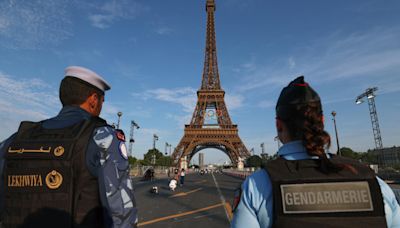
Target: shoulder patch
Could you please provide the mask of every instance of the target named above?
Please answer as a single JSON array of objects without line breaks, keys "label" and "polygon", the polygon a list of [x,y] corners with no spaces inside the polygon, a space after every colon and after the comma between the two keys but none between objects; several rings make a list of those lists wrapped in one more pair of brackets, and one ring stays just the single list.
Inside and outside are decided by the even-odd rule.
[{"label": "shoulder patch", "polygon": [[127,160],[128,158],[128,154],[126,146],[124,142],[121,142],[119,146],[119,151],[122,157]]},{"label": "shoulder patch", "polygon": [[114,130],[116,131],[116,137],[121,141],[125,142],[125,135],[123,131],[119,129]]}]

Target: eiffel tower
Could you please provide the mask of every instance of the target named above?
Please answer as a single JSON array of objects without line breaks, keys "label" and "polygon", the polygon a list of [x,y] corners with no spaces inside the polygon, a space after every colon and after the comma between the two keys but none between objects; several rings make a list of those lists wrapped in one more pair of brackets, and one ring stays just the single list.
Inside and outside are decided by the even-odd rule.
[{"label": "eiffel tower", "polygon": [[250,156],[250,154],[238,135],[238,126],[232,123],[224,99],[225,91],[221,88],[217,62],[214,17],[214,13],[216,9],[214,0],[206,0],[207,23],[205,57],[201,86],[197,93],[198,100],[189,125],[185,125],[184,135],[171,156],[174,161],[176,166],[185,167],[196,153],[202,149],[211,148],[219,149],[228,155],[233,165],[238,165],[239,162]]}]

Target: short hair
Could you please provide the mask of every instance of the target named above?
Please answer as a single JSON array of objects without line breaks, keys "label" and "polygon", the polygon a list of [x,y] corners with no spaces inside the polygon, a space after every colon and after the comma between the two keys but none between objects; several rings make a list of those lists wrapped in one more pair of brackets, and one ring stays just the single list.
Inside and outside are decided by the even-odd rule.
[{"label": "short hair", "polygon": [[74,77],[68,76],[61,81],[59,92],[59,97],[61,102],[63,106],[74,105],[80,105],[84,103],[88,97],[92,95],[94,93],[96,93],[99,97],[104,96],[104,92],[90,84],[80,79]]}]

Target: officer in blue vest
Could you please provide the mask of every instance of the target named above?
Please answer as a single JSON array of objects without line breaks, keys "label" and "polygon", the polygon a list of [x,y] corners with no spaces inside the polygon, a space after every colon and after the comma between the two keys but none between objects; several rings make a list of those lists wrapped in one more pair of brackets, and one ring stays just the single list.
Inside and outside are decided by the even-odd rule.
[{"label": "officer in blue vest", "polygon": [[101,111],[104,100],[105,91],[110,89],[110,85],[100,76],[87,68],[76,66],[70,66],[65,69],[65,76],[61,83],[59,96],[63,107],[57,116],[40,122],[22,122],[18,132],[0,144],[0,215],[0,219],[5,227],[32,227],[33,224],[40,227],[136,227],[138,221],[137,212],[132,183],[129,174],[128,156],[123,132],[110,126],[102,119],[98,117]]},{"label": "officer in blue vest", "polygon": [[276,106],[276,126],[279,139],[285,144],[278,150],[278,158],[267,163],[264,168],[248,177],[242,185],[242,191],[235,200],[234,211],[234,217],[230,227],[264,228],[269,227],[400,227],[400,207],[391,189],[384,181],[377,177],[371,169],[357,161],[326,153],[324,149],[330,145],[330,138],[324,128],[321,102],[319,96],[301,76],[292,81],[289,85],[282,90]]}]

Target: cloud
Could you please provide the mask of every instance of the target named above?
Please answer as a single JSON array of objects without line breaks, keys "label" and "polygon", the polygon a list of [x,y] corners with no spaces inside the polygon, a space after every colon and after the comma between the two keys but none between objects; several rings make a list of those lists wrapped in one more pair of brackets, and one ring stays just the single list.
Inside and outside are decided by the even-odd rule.
[{"label": "cloud", "polygon": [[293,69],[296,65],[295,61],[294,61],[293,57],[290,57],[288,60],[288,64],[290,69]]},{"label": "cloud", "polygon": [[276,103],[276,101],[266,100],[262,100],[264,101],[260,101],[258,104],[258,107],[263,108],[267,108],[274,107]]},{"label": "cloud", "polygon": [[0,139],[6,137],[13,132],[16,131],[20,121],[27,120],[37,121],[48,118],[59,110],[60,105],[58,98],[57,90],[55,89],[45,82],[36,78],[30,79],[16,78],[0,72],[0,120],[1,118],[0,127],[1,131],[0,135]]},{"label": "cloud", "polygon": [[225,102],[228,109],[228,110],[232,110],[237,109],[243,106],[244,97],[241,95],[232,95],[227,93],[225,96]]},{"label": "cloud", "polygon": [[119,20],[125,19],[130,20],[136,18],[141,12],[149,10],[148,8],[142,5],[137,2],[128,0],[122,0],[118,1],[116,0],[108,1],[99,7],[96,7],[95,11],[98,11],[89,15],[89,19],[94,27],[98,28],[103,29],[110,27],[113,23]]},{"label": "cloud", "polygon": [[[320,83],[327,83],[334,81],[355,78],[365,79],[366,77],[379,79],[385,76],[391,78],[400,73],[398,66],[400,65],[400,43],[398,42],[400,35],[400,27],[394,28],[377,28],[366,31],[343,35],[345,34],[337,32],[331,35],[312,42],[312,45],[294,48],[290,57],[281,56],[275,58],[275,62],[264,63],[258,62],[254,59],[241,65],[239,69],[234,69],[234,72],[243,76],[243,82],[237,89],[242,92],[263,88],[279,88],[285,85],[294,77],[300,75],[306,75],[309,80]],[[400,87],[399,81],[395,86]]]},{"label": "cloud", "polygon": [[[189,112],[189,113],[193,112],[197,101],[197,97],[196,92],[197,90],[191,87],[184,87],[180,88],[170,89],[163,88],[159,88],[145,91],[144,93],[133,93],[132,96],[139,97],[144,100],[153,99],[171,103],[178,104],[182,106],[184,112]],[[241,95],[237,95],[225,94],[225,102],[229,110],[237,109],[243,106],[244,97]]]},{"label": "cloud", "polygon": [[139,95],[144,99],[148,99],[151,98],[162,101],[178,104],[182,106],[185,112],[191,112],[193,111],[196,104],[197,97],[196,96],[196,90],[190,87],[182,87],[184,88],[169,89],[163,88],[159,88],[145,91],[144,93]]},{"label": "cloud", "polygon": [[160,35],[168,35],[172,33],[174,31],[170,28],[166,27],[161,27],[157,29],[156,28],[156,33]]},{"label": "cloud", "polygon": [[67,12],[68,4],[68,0],[55,0],[49,1],[43,0],[21,1],[6,0],[4,1],[0,1],[0,42],[3,47],[14,49],[38,49],[52,45],[58,45],[64,40],[72,36],[71,27],[71,22]]}]

